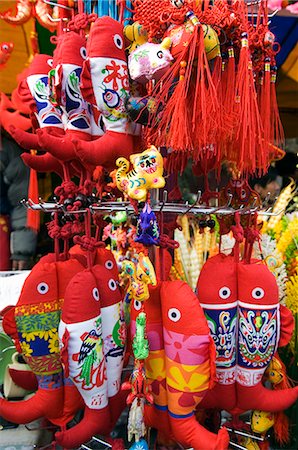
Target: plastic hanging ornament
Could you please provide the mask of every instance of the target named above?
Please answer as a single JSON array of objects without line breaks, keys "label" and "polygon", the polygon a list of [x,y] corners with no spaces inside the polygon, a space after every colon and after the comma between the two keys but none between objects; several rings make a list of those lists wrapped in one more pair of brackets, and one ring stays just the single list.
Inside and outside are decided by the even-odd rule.
[{"label": "plastic hanging ornament", "polygon": [[159,229],[155,213],[152,210],[149,204],[150,203],[146,203],[139,217],[137,225],[136,235],[135,241],[142,244],[146,246],[159,245],[159,238],[160,236]]},{"label": "plastic hanging ornament", "polygon": [[140,312],[136,319],[136,332],[134,337],[132,346],[134,355],[135,358],[139,360],[143,360],[147,358],[149,354],[149,343],[147,338],[146,337],[146,313],[142,312]]}]

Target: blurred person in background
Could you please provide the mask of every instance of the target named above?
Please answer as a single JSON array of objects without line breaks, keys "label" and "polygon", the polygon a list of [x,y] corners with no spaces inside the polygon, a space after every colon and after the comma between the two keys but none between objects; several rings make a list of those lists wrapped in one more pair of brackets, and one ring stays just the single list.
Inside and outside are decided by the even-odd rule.
[{"label": "blurred person in background", "polygon": [[20,202],[23,198],[27,198],[30,170],[23,162],[20,155],[24,152],[9,135],[2,130],[1,132],[0,151],[0,244],[0,270],[26,270],[31,268],[36,250],[37,238],[37,233],[32,229],[27,227],[27,209]]},{"label": "blurred person in background", "polygon": [[268,172],[264,176],[251,178],[249,181],[251,188],[255,190],[259,195],[262,201],[266,198],[269,193],[270,193],[268,200],[268,204],[271,205],[273,204],[280,193],[282,185],[282,178],[279,174],[276,168],[270,166]]}]

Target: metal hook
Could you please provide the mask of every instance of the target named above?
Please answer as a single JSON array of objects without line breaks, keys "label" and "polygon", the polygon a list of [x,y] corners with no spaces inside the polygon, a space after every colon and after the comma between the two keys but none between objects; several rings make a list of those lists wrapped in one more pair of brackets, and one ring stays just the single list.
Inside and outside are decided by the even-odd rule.
[{"label": "metal hook", "polygon": [[[222,210],[220,209],[225,209],[230,207],[232,202],[233,196],[233,194],[232,193],[228,193],[228,197],[227,201],[225,205],[216,207],[210,210],[209,214],[214,214],[216,212]],[[232,210],[231,213],[233,212]]]},{"label": "metal hook", "polygon": [[68,18],[59,18],[55,19],[49,14],[46,15],[50,21],[55,22],[65,21],[65,22],[69,20]]},{"label": "metal hook", "polygon": [[72,10],[72,8],[58,3],[54,3],[53,1],[45,0],[43,0],[44,3],[52,6],[58,6],[56,7],[68,10]]},{"label": "metal hook", "polygon": [[165,190],[163,192],[163,198],[160,208],[159,212],[162,212],[163,208],[164,208],[165,204],[167,201],[168,196],[168,192],[169,191]]},{"label": "metal hook", "polygon": [[20,202],[26,209],[29,209],[29,207],[27,203],[27,201],[24,197]]},{"label": "metal hook", "polygon": [[112,448],[112,445],[105,441],[94,436],[93,435],[92,440],[95,440],[93,441],[98,442],[105,445],[107,446],[105,447]]},{"label": "metal hook", "polygon": [[265,439],[259,436],[252,435],[241,430],[239,430],[228,427],[225,426],[225,429],[226,427],[227,431],[232,432],[241,436],[248,437],[255,440],[263,442],[264,440]]},{"label": "metal hook", "polygon": [[231,446],[241,450],[247,450],[246,447],[244,447],[239,444],[233,443],[235,442],[230,441],[229,443]]},{"label": "metal hook", "polygon": [[182,214],[184,215],[190,212],[192,208],[193,209],[197,204],[198,206],[199,201],[200,201],[202,194],[201,190],[198,190],[195,202],[188,207],[187,210]]}]

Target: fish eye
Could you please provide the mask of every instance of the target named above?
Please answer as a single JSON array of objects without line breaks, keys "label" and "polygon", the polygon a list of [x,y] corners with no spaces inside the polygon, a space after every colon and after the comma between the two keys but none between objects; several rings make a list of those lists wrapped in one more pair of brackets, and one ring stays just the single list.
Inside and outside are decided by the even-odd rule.
[{"label": "fish eye", "polygon": [[87,51],[85,47],[81,47],[80,50],[80,54],[84,60],[85,59],[87,58]]},{"label": "fish eye", "polygon": [[110,260],[109,260],[105,262],[105,267],[110,270],[114,267],[114,265],[112,261]]},{"label": "fish eye", "polygon": [[43,282],[42,282],[37,285],[37,290],[40,294],[44,295],[45,294],[49,291],[49,287],[47,283]]},{"label": "fish eye", "polygon": [[117,48],[121,50],[123,47],[123,40],[119,34],[115,34],[114,37],[114,43]]},{"label": "fish eye", "polygon": [[226,286],[222,287],[219,291],[219,294],[220,298],[225,299],[229,298],[231,294],[231,290],[227,287]]},{"label": "fish eye", "polygon": [[181,312],[176,308],[170,308],[168,312],[168,317],[171,321],[176,322],[178,322],[180,320],[181,316]]},{"label": "fish eye", "polygon": [[93,298],[97,301],[99,301],[99,292],[97,288],[95,288],[97,287],[93,288],[92,292]]},{"label": "fish eye", "polygon": [[108,283],[109,288],[113,291],[115,291],[117,289],[117,285],[114,279],[110,279]]},{"label": "fish eye", "polygon": [[252,297],[255,299],[260,299],[264,297],[265,293],[263,289],[259,287],[257,287],[252,290]]},{"label": "fish eye", "polygon": [[50,58],[47,60],[47,64],[51,67],[53,67],[53,60],[54,59]]}]

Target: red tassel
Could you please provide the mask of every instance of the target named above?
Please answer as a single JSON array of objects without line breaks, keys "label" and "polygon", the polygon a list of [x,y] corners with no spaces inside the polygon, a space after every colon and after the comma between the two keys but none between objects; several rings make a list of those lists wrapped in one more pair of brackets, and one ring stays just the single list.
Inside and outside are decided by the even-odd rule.
[{"label": "red tassel", "polygon": [[[30,169],[30,173],[28,191],[28,199],[31,199],[34,203],[38,203],[39,199],[38,186],[37,172],[33,169]],[[28,208],[27,213],[27,227],[32,229],[37,232],[39,231],[40,225],[40,212]],[[31,154],[34,155],[36,154],[36,150],[30,150]]]},{"label": "red tassel", "polygon": [[232,46],[228,48],[228,57],[229,55],[227,66],[223,74],[223,85],[224,103],[224,107],[226,115],[230,116],[234,114],[235,102],[236,93],[235,88],[236,73],[235,68],[235,61],[234,50]]},{"label": "red tassel", "polygon": [[[156,145],[164,145],[172,147],[174,151],[183,152],[191,152],[194,159],[198,160],[202,147],[215,143],[219,138],[217,131],[220,125],[219,106],[216,89],[213,82],[205,49],[204,40],[204,31],[196,16],[190,11],[186,16],[193,25],[193,32],[186,47],[176,60],[171,68],[155,87],[154,92],[156,110],[150,119],[150,126],[156,128],[149,132],[151,140]],[[174,88],[174,80],[179,77],[179,81]]]},{"label": "red tassel", "polygon": [[260,114],[262,122],[264,134],[264,145],[267,150],[270,141],[271,127],[270,121],[271,117],[270,110],[270,84],[271,80],[270,65],[270,60],[266,59],[264,66],[264,73],[263,82],[261,87],[260,98]]},{"label": "red tassel", "polygon": [[158,128],[162,130],[168,130],[163,137],[161,135],[162,143],[159,145],[164,145],[171,148],[175,151],[186,151],[192,149],[192,144],[189,123],[189,114],[187,106],[187,97],[185,77],[186,68],[187,64],[186,61],[180,61],[180,71],[179,80],[173,94],[168,101],[160,122]]},{"label": "red tassel", "polygon": [[236,83],[236,96],[237,103],[236,110],[238,119],[235,136],[234,155],[233,161],[235,161],[240,171],[246,173],[255,173],[257,169],[266,169],[266,160],[264,157],[264,144],[261,120],[257,103],[256,91],[254,83],[252,64],[248,44],[247,34],[244,32],[241,41],[241,46],[237,76]]},{"label": "red tassel", "polygon": [[276,94],[276,89],[275,85],[276,81],[276,73],[277,69],[275,65],[271,67],[270,99],[270,109],[271,115],[270,120],[271,124],[270,141],[277,146],[283,148],[285,143],[285,139],[283,127],[280,119],[277,101]]},{"label": "red tassel", "polygon": [[276,440],[279,445],[283,446],[288,443],[290,438],[289,435],[289,420],[285,413],[282,411],[279,412],[274,414],[274,435]]},{"label": "red tassel", "polygon": [[193,101],[193,112],[192,121],[193,139],[195,144],[196,154],[193,155],[195,160],[198,159],[201,148],[212,144],[216,147],[218,141],[219,135],[218,131],[221,127],[221,123],[220,110],[218,101],[216,88],[213,81],[208,62],[204,44],[204,35],[203,28],[200,26],[198,30],[198,42],[195,48],[197,64],[197,70],[195,84],[195,91]]}]

